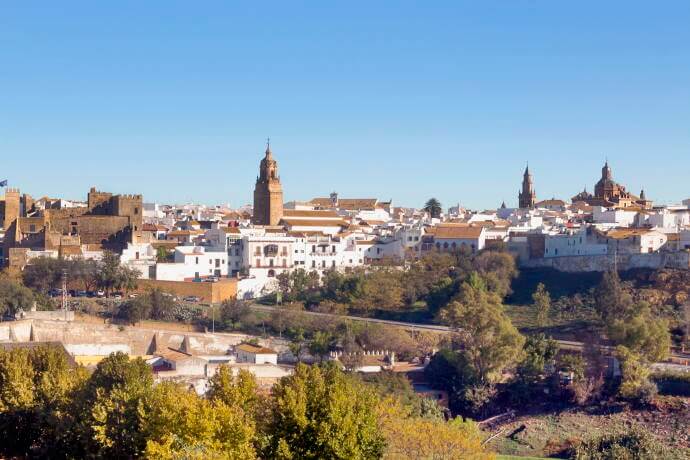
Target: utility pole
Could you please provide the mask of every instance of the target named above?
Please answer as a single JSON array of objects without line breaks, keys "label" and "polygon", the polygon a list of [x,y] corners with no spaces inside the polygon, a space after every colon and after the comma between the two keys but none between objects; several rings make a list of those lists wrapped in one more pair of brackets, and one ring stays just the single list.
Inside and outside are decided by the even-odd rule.
[{"label": "utility pole", "polygon": [[64,312],[65,316],[65,320],[67,320],[68,314],[67,315],[68,308],[66,296],[67,294],[67,273],[66,269],[62,269],[62,309]]}]

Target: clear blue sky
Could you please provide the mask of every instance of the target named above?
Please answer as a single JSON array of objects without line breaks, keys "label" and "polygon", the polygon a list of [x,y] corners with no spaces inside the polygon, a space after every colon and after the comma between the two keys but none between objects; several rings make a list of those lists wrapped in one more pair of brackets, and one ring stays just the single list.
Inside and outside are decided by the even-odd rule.
[{"label": "clear blue sky", "polygon": [[116,192],[143,192],[146,201],[228,203],[236,207],[250,201],[266,136],[271,137],[287,200],[324,196],[336,189],[342,196],[392,198],[397,205],[421,206],[428,197],[435,196],[446,206],[459,203],[475,208],[515,205],[525,162],[529,160],[539,198],[570,197],[587,185],[590,191],[607,156],[616,178],[636,193],[643,185],[649,198],[672,203],[690,197],[690,1],[538,1],[332,2],[48,1],[16,0],[0,4],[0,175],[30,194],[84,198],[89,186]]}]

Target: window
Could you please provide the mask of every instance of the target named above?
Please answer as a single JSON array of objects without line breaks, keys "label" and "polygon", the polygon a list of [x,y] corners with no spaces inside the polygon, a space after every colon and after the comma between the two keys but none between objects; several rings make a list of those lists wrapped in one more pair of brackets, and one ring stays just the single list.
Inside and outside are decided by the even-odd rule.
[{"label": "window", "polygon": [[196,257],[195,260],[195,264],[197,264],[198,266],[199,262],[199,257]]},{"label": "window", "polygon": [[316,246],[314,245],[312,245],[312,253],[315,253],[316,251]]},{"label": "window", "polygon": [[315,268],[316,267],[316,263],[313,259],[312,261],[312,268]]},{"label": "window", "polygon": [[446,249],[449,247],[448,243],[446,242],[443,243],[443,248]]},{"label": "window", "polygon": [[456,242],[452,242],[452,243],[451,245],[453,249],[456,249],[456,245],[457,246]]},{"label": "window", "polygon": [[334,245],[332,245],[332,252],[335,253],[336,251],[336,246]]},{"label": "window", "polygon": [[324,259],[322,262],[322,268],[325,268],[326,266],[326,262]]},{"label": "window", "polygon": [[272,269],[271,268],[268,272],[268,277],[275,277],[275,271]]},{"label": "window", "polygon": [[136,207],[134,209],[134,213],[136,216],[139,212],[139,209],[140,208]]},{"label": "window", "polygon": [[274,261],[275,260],[271,259],[269,261],[269,266],[272,267],[274,266]]},{"label": "window", "polygon": [[213,260],[211,259],[209,259],[209,263],[212,264],[213,264]]},{"label": "window", "polygon": [[334,259],[332,262],[332,267],[335,267],[336,265],[336,263]]},{"label": "window", "polygon": [[257,267],[261,267],[261,259],[257,258],[256,260],[256,264],[255,266]]},{"label": "window", "polygon": [[32,224],[29,226],[30,232],[35,232],[36,228],[35,224]]},{"label": "window", "polygon": [[278,253],[278,245],[274,244],[269,244],[264,247],[264,255],[267,257],[272,257],[277,255]]}]

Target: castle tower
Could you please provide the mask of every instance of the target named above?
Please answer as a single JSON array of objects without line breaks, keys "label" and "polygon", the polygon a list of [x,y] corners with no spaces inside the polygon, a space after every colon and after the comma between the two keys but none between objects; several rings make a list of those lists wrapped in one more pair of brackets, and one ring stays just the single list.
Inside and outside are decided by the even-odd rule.
[{"label": "castle tower", "polygon": [[519,193],[519,208],[528,209],[533,209],[535,205],[536,201],[536,194],[533,188],[533,184],[532,177],[527,166],[524,172],[523,176],[522,189]]},{"label": "castle tower", "polygon": [[3,226],[7,231],[13,223],[21,216],[21,201],[19,189],[13,188],[6,188],[5,193],[4,211]]},{"label": "castle tower", "polygon": [[256,225],[278,225],[283,215],[283,194],[278,171],[277,162],[273,159],[269,141],[267,143],[265,155],[260,164],[260,169],[255,186],[254,195],[253,223]]}]

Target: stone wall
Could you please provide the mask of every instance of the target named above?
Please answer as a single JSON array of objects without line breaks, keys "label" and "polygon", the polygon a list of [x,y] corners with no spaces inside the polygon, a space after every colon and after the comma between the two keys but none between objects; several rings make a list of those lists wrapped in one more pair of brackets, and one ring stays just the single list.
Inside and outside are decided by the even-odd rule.
[{"label": "stone wall", "polygon": [[180,297],[193,296],[200,297],[203,302],[218,303],[228,299],[234,299],[237,295],[237,279],[222,279],[217,282],[194,282],[178,281],[146,280],[142,279],[138,280],[138,292],[144,292],[152,288],[158,288],[166,292],[172,293]]},{"label": "stone wall", "polygon": [[619,254],[615,257],[613,254],[601,255],[560,257],[520,260],[520,266],[526,268],[551,268],[565,272],[599,272],[613,270],[616,266],[620,270],[627,270],[639,268],[645,268],[658,269],[663,268],[690,269],[690,252],[678,252],[676,253],[630,254]]},{"label": "stone wall", "polygon": [[[181,349],[186,338],[188,350],[193,354],[204,355],[226,354],[234,346],[253,337],[244,334],[200,333],[163,330],[153,330],[129,326],[75,322],[32,320],[0,322],[0,342],[37,342],[60,341],[73,355],[84,355],[103,356],[115,351],[125,351],[134,355],[150,355],[156,347]],[[283,352],[288,349],[286,341],[275,339],[260,339],[261,345]]]}]

